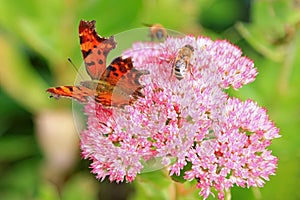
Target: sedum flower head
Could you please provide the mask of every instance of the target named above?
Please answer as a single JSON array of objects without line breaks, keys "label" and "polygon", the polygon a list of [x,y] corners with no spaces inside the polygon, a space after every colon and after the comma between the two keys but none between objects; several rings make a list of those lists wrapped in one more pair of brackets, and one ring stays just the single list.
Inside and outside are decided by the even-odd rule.
[{"label": "sedum flower head", "polygon": [[[96,103],[92,99],[85,107],[85,112],[88,117],[87,127],[82,134],[81,145],[83,157],[92,160],[92,172],[102,181],[107,175],[109,180],[119,182],[125,181],[130,182],[143,170],[143,162],[155,158],[161,158],[161,164],[168,167],[171,175],[181,175],[187,180],[197,180],[196,187],[200,188],[200,195],[206,198],[212,193],[210,188],[215,188],[218,192],[218,199],[224,199],[224,192],[234,185],[245,187],[262,187],[270,175],[274,175],[277,164],[277,158],[267,149],[273,139],[279,137],[279,131],[270,120],[265,109],[260,107],[252,100],[241,101],[240,99],[228,96],[224,91],[230,87],[237,89],[248,83],[254,81],[257,74],[253,61],[243,56],[241,50],[226,41],[213,41],[208,38],[187,36],[182,38],[167,38],[164,43],[135,43],[132,48],[123,53],[123,57],[132,57],[136,69],[147,69],[151,74],[142,76],[140,80],[144,86],[143,90],[144,98],[137,99],[133,104],[126,106],[122,109],[105,107]],[[189,66],[187,72],[182,80],[178,80],[174,75],[173,66],[177,55],[180,49],[187,44],[194,48],[194,52],[189,60]],[[190,162],[191,168],[187,170],[182,169]]]}]

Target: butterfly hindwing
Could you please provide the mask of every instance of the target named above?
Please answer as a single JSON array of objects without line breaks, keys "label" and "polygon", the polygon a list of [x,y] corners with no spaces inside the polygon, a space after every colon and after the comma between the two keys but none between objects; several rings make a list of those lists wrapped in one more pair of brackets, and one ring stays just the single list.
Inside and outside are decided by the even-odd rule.
[{"label": "butterfly hindwing", "polygon": [[94,95],[94,90],[91,89],[84,86],[61,86],[57,87],[52,87],[46,90],[51,94],[51,97],[60,98],[61,96],[63,97],[67,97],[75,99],[80,102],[87,102],[88,98]]},{"label": "butterfly hindwing", "polygon": [[139,81],[140,76],[144,75],[149,74],[149,70],[138,70],[133,67],[132,58],[127,58],[118,57],[113,60],[111,64],[107,67],[101,78],[98,86],[97,91],[101,91],[103,87],[102,83],[107,82],[113,86],[112,104],[129,104],[131,100],[130,97],[133,97],[133,100],[143,96],[141,90],[143,86]]}]

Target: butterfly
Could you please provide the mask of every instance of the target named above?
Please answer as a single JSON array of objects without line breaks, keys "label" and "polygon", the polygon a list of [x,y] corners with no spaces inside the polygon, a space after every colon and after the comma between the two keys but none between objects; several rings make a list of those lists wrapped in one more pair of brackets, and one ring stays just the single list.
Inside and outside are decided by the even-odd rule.
[{"label": "butterfly", "polygon": [[81,50],[87,72],[92,80],[83,81],[79,84],[81,85],[52,87],[46,90],[52,95],[49,97],[69,97],[85,104],[90,98],[94,98],[96,102],[106,106],[122,107],[126,105],[131,104],[138,98],[144,96],[141,90],[144,86],[139,82],[139,78],[143,75],[149,74],[149,70],[138,70],[134,68],[132,58],[127,58],[117,57],[106,68],[106,59],[109,52],[116,47],[117,44],[113,36],[108,38],[102,37],[95,31],[95,20],[89,21],[81,20],[79,26],[79,37]]}]

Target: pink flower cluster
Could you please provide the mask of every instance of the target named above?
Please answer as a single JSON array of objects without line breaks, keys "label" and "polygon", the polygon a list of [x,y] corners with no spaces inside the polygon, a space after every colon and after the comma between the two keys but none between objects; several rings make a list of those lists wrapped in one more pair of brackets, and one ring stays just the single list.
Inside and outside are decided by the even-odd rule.
[{"label": "pink flower cluster", "polygon": [[[257,74],[253,61],[243,56],[241,50],[226,41],[213,41],[208,38],[187,36],[182,38],[167,38],[164,43],[135,43],[132,48],[123,53],[123,57],[132,57],[136,68],[149,70],[150,74],[141,77],[140,81],[145,87],[143,88],[144,98],[140,98],[131,105],[126,106],[122,109],[116,108],[107,108],[97,104],[92,100],[85,106],[85,112],[88,117],[87,129],[82,132],[81,145],[83,157],[92,160],[92,171],[101,181],[108,175],[109,180],[118,182],[123,181],[131,182],[143,169],[143,161],[155,158],[161,158],[162,166],[169,166],[170,174],[183,175],[186,180],[197,179],[197,187],[201,189],[199,194],[205,198],[212,194],[211,187],[217,190],[219,199],[224,199],[224,192],[234,185],[245,187],[262,187],[270,175],[274,175],[277,164],[277,159],[267,148],[273,139],[279,137],[279,130],[270,120],[265,110],[251,100],[243,101],[233,97],[229,97],[224,91],[230,87],[237,89],[254,80]],[[186,43],[194,47],[194,54],[190,59],[187,73],[182,80],[178,80],[173,74],[173,63],[179,51]],[[190,163],[192,168],[183,172],[183,167]]]}]

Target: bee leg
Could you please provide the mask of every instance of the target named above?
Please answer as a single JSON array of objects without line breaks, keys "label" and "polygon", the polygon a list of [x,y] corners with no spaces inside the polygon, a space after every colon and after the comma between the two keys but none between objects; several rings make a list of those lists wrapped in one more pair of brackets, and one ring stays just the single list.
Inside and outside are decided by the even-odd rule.
[{"label": "bee leg", "polygon": [[171,72],[169,78],[170,81],[171,79],[173,74],[173,70],[174,70],[172,66]]},{"label": "bee leg", "polygon": [[191,77],[194,81],[196,79],[194,75],[194,70],[192,68],[191,64],[189,64],[188,71],[190,72],[191,76]]},{"label": "bee leg", "polygon": [[171,68],[171,72],[169,78],[170,81],[174,72],[174,66],[175,60],[171,60],[171,62],[170,62],[172,67]]}]

